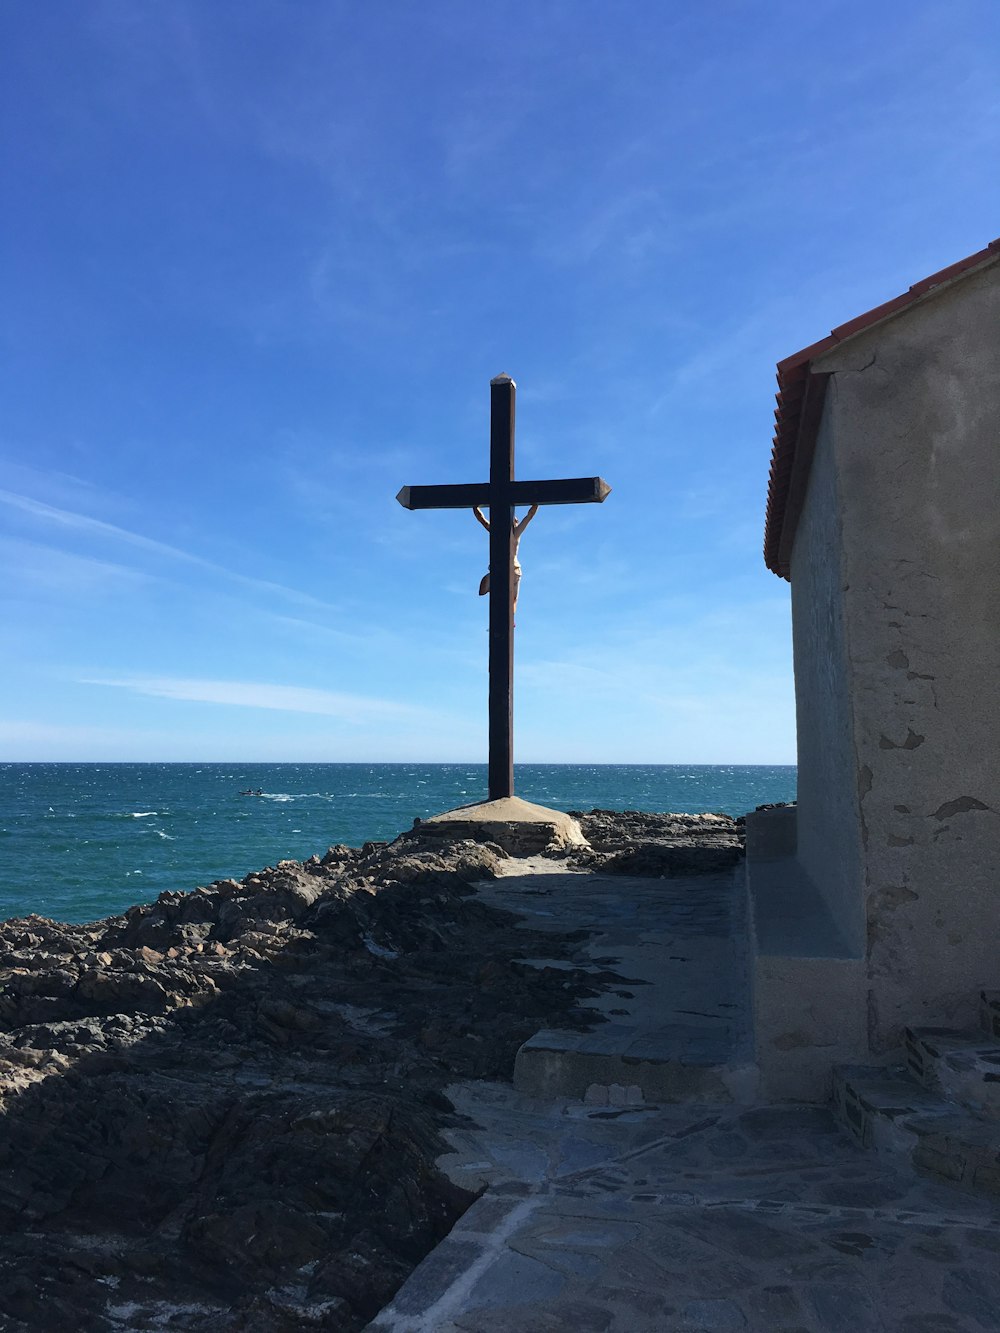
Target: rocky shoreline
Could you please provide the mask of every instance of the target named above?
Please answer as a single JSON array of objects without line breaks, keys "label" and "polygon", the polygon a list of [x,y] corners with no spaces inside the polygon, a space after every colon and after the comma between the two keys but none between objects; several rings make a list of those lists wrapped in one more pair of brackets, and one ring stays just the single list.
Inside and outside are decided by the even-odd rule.
[{"label": "rocky shoreline", "polygon": [[[434,1168],[455,1113],[442,1090],[457,1079],[509,1079],[518,1046],[540,1028],[580,1022],[572,1007],[602,979],[570,969],[517,967],[534,942],[532,933],[476,899],[472,884],[493,876],[506,853],[489,842],[427,840],[418,827],[389,844],[329,848],[328,853],[160,899],[103,921],[77,926],[31,917],[0,923],[0,1217],[0,1329],[151,1329],[236,1330],[361,1329],[472,1201]],[[743,828],[727,817],[595,812],[577,815],[590,846],[559,853],[576,868],[655,876],[719,870],[740,856]],[[573,938],[544,940],[547,957],[569,958]]]}]

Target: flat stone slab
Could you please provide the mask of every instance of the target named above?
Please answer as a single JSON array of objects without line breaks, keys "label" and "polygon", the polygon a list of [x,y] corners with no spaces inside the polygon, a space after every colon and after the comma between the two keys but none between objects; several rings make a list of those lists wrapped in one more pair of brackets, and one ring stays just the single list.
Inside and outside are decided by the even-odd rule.
[{"label": "flat stone slab", "polygon": [[542,1030],[522,1045],[515,1060],[514,1087],[537,1097],[576,1097],[598,1106],[686,1100],[745,1101],[754,1097],[756,1085],[750,1048],[750,1013],[742,880],[731,872],[660,879],[570,871],[544,857],[506,861],[496,879],[476,885],[477,895],[490,905],[516,914],[532,931],[564,935],[576,932],[581,938],[572,959],[524,958],[523,966],[577,968],[593,978],[594,995],[582,1002],[583,1019],[593,1009],[593,1030]]}]

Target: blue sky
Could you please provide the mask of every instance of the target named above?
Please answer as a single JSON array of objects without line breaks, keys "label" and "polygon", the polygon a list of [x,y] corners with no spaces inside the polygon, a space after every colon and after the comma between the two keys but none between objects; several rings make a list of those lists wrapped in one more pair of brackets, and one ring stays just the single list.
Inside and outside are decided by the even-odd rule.
[{"label": "blue sky", "polygon": [[517,637],[517,757],[524,761],[780,763],[795,761],[788,587],[765,570],[760,556],[777,360],[1000,233],[1000,8],[992,0],[894,3],[550,0],[215,3],[49,0],[2,9],[3,387],[0,534],[4,634],[0,640],[0,756],[10,759],[485,760],[486,604],[476,594],[487,541],[469,513],[406,513],[393,500],[401,484],[480,480],[487,475],[489,378],[506,371],[518,381],[518,476],[602,474],[615,489],[604,505],[543,509],[524,539]]}]

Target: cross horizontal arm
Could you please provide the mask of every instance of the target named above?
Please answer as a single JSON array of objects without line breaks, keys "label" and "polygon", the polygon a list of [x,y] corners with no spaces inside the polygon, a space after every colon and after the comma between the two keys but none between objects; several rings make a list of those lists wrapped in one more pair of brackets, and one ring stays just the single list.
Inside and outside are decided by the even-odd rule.
[{"label": "cross horizontal arm", "polygon": [[581,477],[554,480],[516,481],[511,484],[509,491],[512,503],[546,505],[580,503],[602,503],[612,489],[601,477]]},{"label": "cross horizontal arm", "polygon": [[502,497],[492,496],[489,482],[464,484],[404,486],[397,495],[398,502],[409,510],[482,507],[499,502],[511,505],[543,505],[602,502],[610,492],[610,487],[600,476],[551,480],[515,481],[504,487]]},{"label": "cross horizontal arm", "polygon": [[405,508],[411,510],[447,508],[469,508],[488,505],[490,490],[488,481],[483,483],[405,486],[397,493],[396,500]]}]

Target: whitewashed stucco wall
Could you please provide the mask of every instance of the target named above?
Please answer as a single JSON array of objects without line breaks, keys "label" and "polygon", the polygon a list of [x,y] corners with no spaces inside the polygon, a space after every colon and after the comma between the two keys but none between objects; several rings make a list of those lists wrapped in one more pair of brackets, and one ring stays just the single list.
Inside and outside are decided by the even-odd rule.
[{"label": "whitewashed stucco wall", "polygon": [[820,892],[851,950],[860,956],[864,948],[864,911],[860,892],[861,874],[858,774],[851,707],[843,586],[842,511],[835,470],[832,414],[826,414],[821,424],[791,562],[792,609],[798,749],[797,859],[806,876]]},{"label": "whitewashed stucco wall", "polygon": [[792,556],[793,606],[799,726],[800,859],[849,935],[863,919],[867,961],[869,1045],[874,1052],[897,1046],[904,1022],[971,1020],[977,988],[1000,985],[1000,264],[993,263],[817,359],[812,369],[831,373],[819,441]]}]

